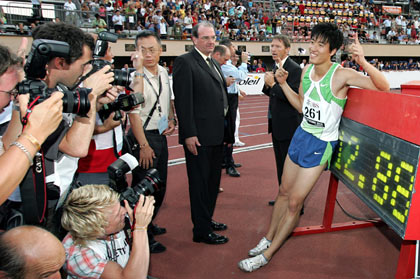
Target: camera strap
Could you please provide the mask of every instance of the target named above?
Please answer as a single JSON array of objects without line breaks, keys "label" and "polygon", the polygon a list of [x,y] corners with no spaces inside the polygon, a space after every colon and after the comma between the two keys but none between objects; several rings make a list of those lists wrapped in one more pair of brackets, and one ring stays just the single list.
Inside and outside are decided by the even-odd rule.
[{"label": "camera strap", "polygon": [[22,126],[23,124],[23,130],[28,122],[30,114],[32,113],[32,109],[33,107],[40,97],[41,96],[37,96],[29,105],[27,108],[26,114],[24,116],[21,120]]},{"label": "camera strap", "polygon": [[143,127],[145,131],[147,127],[156,108],[157,106],[160,115],[162,111],[161,110],[160,102],[159,101],[162,90],[162,88],[161,77],[159,73],[159,94],[156,90],[149,79],[146,75],[144,77],[146,81],[147,81],[154,92],[157,98],[157,99],[146,120],[143,126]]},{"label": "camera strap", "polygon": [[29,170],[25,178],[20,185],[22,204],[25,222],[26,224],[41,225],[45,223],[46,219],[47,206],[48,202],[47,197],[47,186],[45,182],[45,167],[44,158],[42,150],[35,155],[34,160],[34,164],[32,168],[32,180],[30,176],[31,174],[31,170]]},{"label": "camera strap", "polygon": [[[47,186],[45,180],[45,168],[44,155],[41,147],[40,151],[35,154],[34,159],[34,163],[32,167],[32,180],[30,177],[30,169],[20,185],[22,202],[22,206],[24,214],[25,223],[30,224],[39,225],[45,223],[46,219],[48,199],[47,198]],[[23,127],[22,131],[24,130],[28,122],[29,117],[32,111],[32,108],[39,98],[39,95],[28,107],[27,112],[22,120]]]}]

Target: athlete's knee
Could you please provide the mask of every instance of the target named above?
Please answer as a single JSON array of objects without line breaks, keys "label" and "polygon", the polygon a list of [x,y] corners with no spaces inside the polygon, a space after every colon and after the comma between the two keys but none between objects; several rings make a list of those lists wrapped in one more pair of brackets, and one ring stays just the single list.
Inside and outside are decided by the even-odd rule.
[{"label": "athlete's knee", "polygon": [[278,195],[280,197],[288,197],[290,194],[290,190],[285,186],[283,185],[285,184],[281,184],[279,188]]},{"label": "athlete's knee", "polygon": [[289,197],[288,209],[291,214],[295,214],[300,211],[303,205],[303,199],[298,198],[294,197]]}]

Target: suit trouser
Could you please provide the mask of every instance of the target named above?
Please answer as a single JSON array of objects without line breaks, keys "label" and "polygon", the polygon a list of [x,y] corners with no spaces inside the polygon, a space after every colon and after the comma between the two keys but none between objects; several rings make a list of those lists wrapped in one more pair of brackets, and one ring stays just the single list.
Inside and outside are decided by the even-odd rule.
[{"label": "suit trouser", "polygon": [[288,153],[288,149],[291,141],[291,139],[283,140],[276,140],[272,133],[272,139],[276,162],[277,172],[278,182],[280,186],[281,184],[281,179],[283,171],[284,163],[285,160]]},{"label": "suit trouser", "polygon": [[[167,175],[168,159],[168,149],[166,136],[160,135],[158,130],[149,130],[145,132],[146,138],[150,146],[153,150],[155,154],[156,158],[153,159],[153,168],[156,168],[159,173],[159,176],[162,182],[162,187],[157,191],[152,194],[155,199],[155,206],[153,215],[152,220],[156,217],[163,202],[165,196],[166,190]],[[132,185],[138,184],[141,180],[145,178],[147,170],[139,167],[132,171]]]},{"label": "suit trouser", "polygon": [[186,160],[187,173],[189,182],[189,188],[191,211],[191,216],[194,227],[193,230],[193,234],[197,236],[204,236],[212,232],[211,223],[219,190],[221,174],[221,166],[223,153],[222,151],[223,145],[222,144],[215,146],[205,146],[197,147],[198,155],[196,156],[189,152],[184,144],[184,149]]},{"label": "suit trouser", "polygon": [[[231,111],[232,119],[234,119],[235,120],[234,124],[236,127],[236,118],[237,114],[238,102],[238,94],[228,94],[229,111],[230,110]],[[232,167],[234,166],[233,153],[233,147],[231,144],[230,147],[226,144],[224,144],[224,148],[223,152],[224,162],[226,165],[226,167]],[[235,127],[232,128],[235,130]]]}]

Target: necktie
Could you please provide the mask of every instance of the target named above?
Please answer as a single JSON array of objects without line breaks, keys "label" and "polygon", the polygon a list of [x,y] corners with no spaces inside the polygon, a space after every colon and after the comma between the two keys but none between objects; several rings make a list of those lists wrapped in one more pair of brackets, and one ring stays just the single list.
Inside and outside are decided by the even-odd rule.
[{"label": "necktie", "polygon": [[[209,56],[206,60],[208,61],[208,64],[210,68],[219,80],[221,81],[221,77],[214,65],[211,58]],[[224,114],[226,115],[228,108],[228,102],[227,97],[223,89],[223,83],[221,83],[223,99],[224,109]]]},{"label": "necktie", "polygon": [[212,71],[216,76],[219,80],[221,80],[220,75],[214,65],[211,58],[209,57],[205,60],[207,60],[209,66]]}]

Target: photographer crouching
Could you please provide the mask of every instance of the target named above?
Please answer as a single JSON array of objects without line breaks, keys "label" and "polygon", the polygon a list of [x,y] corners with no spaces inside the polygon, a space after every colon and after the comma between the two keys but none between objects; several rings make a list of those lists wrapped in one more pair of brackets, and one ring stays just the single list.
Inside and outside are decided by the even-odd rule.
[{"label": "photographer crouching", "polygon": [[[133,212],[127,201],[124,201],[125,207],[121,206],[119,194],[105,185],[86,185],[72,191],[65,203],[62,218],[62,226],[69,232],[63,241],[67,256],[64,268],[69,278],[146,278],[149,264],[149,250],[147,232],[147,227],[151,220],[154,208],[154,197],[141,195]],[[132,246],[130,252],[129,241],[124,230],[125,220],[128,214],[132,227],[131,233],[132,239]]]}]

